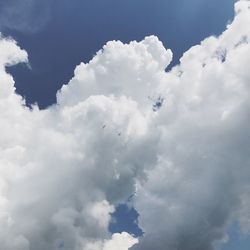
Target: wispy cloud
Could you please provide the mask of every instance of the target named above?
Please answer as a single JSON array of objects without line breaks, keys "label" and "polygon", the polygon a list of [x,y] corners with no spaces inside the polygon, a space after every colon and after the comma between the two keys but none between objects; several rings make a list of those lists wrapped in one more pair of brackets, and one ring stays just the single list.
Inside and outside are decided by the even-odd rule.
[{"label": "wispy cloud", "polygon": [[9,29],[16,30],[24,32],[34,32],[42,28],[49,20],[51,16],[51,1],[45,0],[24,0],[20,1],[12,0],[6,1],[0,1],[0,29]]}]

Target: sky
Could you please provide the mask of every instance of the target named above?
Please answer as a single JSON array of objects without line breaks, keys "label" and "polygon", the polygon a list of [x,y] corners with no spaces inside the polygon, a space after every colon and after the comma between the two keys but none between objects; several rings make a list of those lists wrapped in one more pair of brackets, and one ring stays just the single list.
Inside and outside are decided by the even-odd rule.
[{"label": "sky", "polygon": [[134,1],[96,0],[52,1],[44,0],[0,1],[0,80],[0,235],[0,244],[4,250],[48,250],[61,249],[84,250],[215,250],[248,249],[250,241],[249,152],[249,84],[250,76],[248,66],[250,62],[250,1],[210,1],[202,0],[158,1],[142,0]]},{"label": "sky", "polygon": [[39,0],[35,1],[29,0],[19,1],[15,0],[9,1],[1,0],[0,16],[3,34],[9,35],[15,38],[21,47],[26,49],[29,55],[29,62],[32,70],[21,65],[11,69],[11,73],[15,76],[17,92],[26,97],[28,103],[37,102],[42,109],[56,102],[56,92],[72,78],[75,66],[82,62],[88,62],[98,50],[100,50],[107,41],[116,40],[127,42],[134,40],[142,40],[145,36],[152,35],[158,36],[165,46],[172,49],[174,53],[174,60],[172,65],[176,64],[183,53],[193,45],[197,44],[209,35],[219,35],[233,16],[233,6],[234,0],[222,0],[218,1],[196,0],[187,1],[183,0],[159,0],[155,1],[149,0],[130,0],[124,1],[118,0],[76,0],[70,1],[66,0],[44,1]]}]

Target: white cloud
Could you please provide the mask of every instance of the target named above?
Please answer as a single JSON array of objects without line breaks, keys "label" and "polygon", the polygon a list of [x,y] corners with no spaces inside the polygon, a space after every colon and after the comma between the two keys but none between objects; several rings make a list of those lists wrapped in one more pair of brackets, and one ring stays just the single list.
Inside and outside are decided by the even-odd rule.
[{"label": "white cloud", "polygon": [[[167,74],[165,69],[172,59],[171,51],[165,49],[160,41],[154,36],[148,37],[143,41],[124,44],[118,41],[109,42],[89,63],[77,66],[74,78],[57,94],[58,104],[40,112],[35,105],[32,111],[25,107],[23,101],[15,92],[13,79],[5,71],[4,66],[27,61],[27,52],[21,51],[13,40],[0,39],[0,74],[1,80],[0,111],[0,245],[5,250],[42,250],[46,249],[99,250],[155,249],[159,250],[172,249],[212,249],[216,242],[225,239],[224,230],[230,221],[239,219],[247,231],[249,200],[249,128],[249,91],[250,29],[248,24],[250,20],[249,0],[236,3],[236,18],[221,36],[208,38],[185,53],[180,64]],[[140,214],[139,223],[146,235],[139,240],[126,233],[110,235],[108,228],[111,213],[116,205],[127,200],[135,192],[133,203]],[[163,100],[157,111],[154,107],[160,96]]]},{"label": "white cloud", "polygon": [[109,241],[105,242],[103,250],[115,250],[117,249],[122,250],[126,250],[132,246],[138,243],[138,240],[133,238],[133,237],[126,233],[121,233],[123,234],[113,234],[112,239]]},{"label": "white cloud", "polygon": [[84,250],[118,250],[116,249],[122,250],[126,250],[138,243],[138,239],[137,239],[125,232],[121,233],[117,233],[113,234],[111,239],[110,240],[106,240],[102,242],[100,242],[88,243]]},{"label": "white cloud", "polygon": [[[32,111],[24,106],[24,102],[15,92],[13,79],[4,71],[4,66],[23,61],[27,61],[27,54],[18,48],[14,41],[1,39],[0,46],[4,49],[0,56],[2,64],[1,71],[1,78],[0,113],[0,128],[1,132],[0,145],[0,236],[1,247],[6,250],[13,249],[56,249],[61,248],[81,250],[90,242],[99,242],[109,238],[108,225],[110,218],[110,213],[114,211],[114,205],[128,197],[133,191],[133,161],[139,161],[136,154],[131,162],[128,146],[124,143],[131,143],[132,148],[140,148],[141,141],[135,138],[144,136],[146,128],[143,124],[144,118],[139,112],[135,113],[136,103],[125,98],[115,100],[102,96],[91,98],[74,106],[54,107],[44,111],[39,111],[35,106]],[[121,167],[119,161],[123,161],[129,167],[121,171],[119,179],[115,178],[116,173]],[[104,118],[111,123],[103,130]],[[119,137],[118,132],[124,127],[123,133]],[[137,131],[137,123],[142,129]],[[135,142],[130,141],[133,134]],[[130,116],[130,112],[135,112],[134,116]],[[123,150],[124,154],[119,151]]]}]

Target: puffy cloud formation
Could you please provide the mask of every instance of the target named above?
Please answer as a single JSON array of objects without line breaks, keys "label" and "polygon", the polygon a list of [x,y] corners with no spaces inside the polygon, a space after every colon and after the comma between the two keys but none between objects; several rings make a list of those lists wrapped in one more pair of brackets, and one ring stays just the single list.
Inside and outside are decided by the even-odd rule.
[{"label": "puffy cloud formation", "polygon": [[117,233],[113,234],[111,239],[103,242],[100,242],[88,243],[87,246],[83,249],[88,250],[98,250],[102,249],[103,250],[118,250],[116,249],[122,250],[126,250],[138,243],[138,239],[132,238],[134,237],[125,232],[121,233],[122,234]]},{"label": "puffy cloud formation", "polygon": [[[0,43],[0,132],[0,245],[3,250],[48,250],[61,249],[84,250],[163,250],[167,249],[174,250],[210,250],[225,237],[225,229],[231,221],[239,220],[247,233],[250,227],[249,169],[250,137],[248,125],[250,121],[250,92],[249,88],[250,74],[248,67],[250,63],[250,1],[242,0],[235,4],[236,17],[221,36],[208,38],[185,53],[180,64],[168,72],[164,72],[173,55],[154,35],[142,41],[125,44],[115,41],[107,43],[88,64],[81,64],[76,67],[74,78],[57,94],[58,104],[42,111],[35,106],[31,109],[26,108],[21,97],[15,94],[14,81],[5,71],[5,66],[27,61],[27,54],[17,46],[13,40],[1,38]],[[111,235],[108,231],[108,226],[116,205],[127,200],[132,195],[132,203],[140,214],[139,223],[145,234],[139,240],[125,232]]]}]

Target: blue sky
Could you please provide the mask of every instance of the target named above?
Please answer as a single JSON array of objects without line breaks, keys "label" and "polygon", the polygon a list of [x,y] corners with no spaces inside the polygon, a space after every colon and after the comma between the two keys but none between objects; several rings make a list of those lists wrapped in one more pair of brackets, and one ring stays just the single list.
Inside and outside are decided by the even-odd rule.
[{"label": "blue sky", "polygon": [[[98,224],[105,225],[111,234],[126,232],[135,237],[145,234],[138,224],[149,230],[149,237],[136,249],[151,250],[153,246],[161,250],[168,244],[169,250],[176,250],[187,245],[187,250],[201,250],[195,247],[201,240],[205,250],[210,250],[212,244],[217,238],[221,240],[224,228],[233,212],[228,208],[235,203],[240,203],[238,195],[245,187],[234,183],[245,178],[231,169],[231,162],[240,165],[249,152],[245,136],[237,132],[246,128],[244,111],[235,112],[241,116],[221,124],[237,108],[236,97],[227,102],[232,96],[222,83],[218,76],[205,72],[203,78],[205,88],[199,92],[197,87],[200,83],[198,62],[203,60],[202,56],[207,53],[208,65],[217,56],[223,66],[231,49],[230,43],[222,60],[220,47],[216,48],[215,54],[209,54],[214,41],[191,51],[184,59],[183,70],[171,71],[173,66],[178,65],[183,53],[209,36],[219,36],[234,19],[234,0],[126,0],[59,0],[25,0],[21,2],[0,0],[0,28],[3,36],[11,37],[28,53],[29,63],[25,62],[25,55],[19,51],[22,64],[6,63],[8,72],[13,76],[17,93],[24,97],[27,106],[37,103],[41,110],[45,109],[49,113],[34,114],[31,121],[35,127],[42,123],[37,136],[28,134],[31,140],[22,144],[22,133],[29,130],[29,115],[19,122],[21,115],[17,112],[8,112],[17,116],[17,133],[8,145],[8,138],[0,142],[7,151],[13,146],[14,150],[2,155],[14,165],[20,154],[30,153],[24,161],[28,170],[39,159],[49,169],[55,165],[54,175],[40,169],[31,173],[34,179],[41,174],[45,182],[38,180],[45,215],[50,209],[45,206],[47,185],[58,192],[67,184],[70,188],[60,195],[51,192],[50,200],[53,206],[53,216],[47,218],[55,223],[49,229],[45,225],[41,230],[36,227],[34,234],[27,229],[35,224],[36,216],[46,217],[39,207],[29,223],[22,228],[25,238],[30,239],[30,249],[55,246],[59,249],[66,249],[81,243],[86,245],[85,239],[100,239],[96,244],[111,246],[116,239],[100,243],[106,236],[104,229],[93,228]],[[129,84],[135,79],[140,82],[143,78],[147,86],[159,80],[157,91],[164,89],[161,81],[169,80],[172,90],[165,90],[165,94],[170,92],[185,101],[176,102],[177,109],[164,111],[167,115],[157,118],[157,122],[151,124],[152,115],[145,116],[159,98],[171,106],[172,95],[165,99],[157,94],[140,96],[142,91]],[[142,43],[129,45],[128,52],[138,58],[142,55],[137,53],[141,47],[154,45],[150,55],[159,68],[155,72],[147,57],[141,57],[148,67],[135,73],[131,64],[126,76],[128,58],[124,56],[125,46],[115,42],[108,45],[101,54],[95,55],[108,41],[118,40],[125,44],[135,40]],[[13,181],[15,188],[10,188],[10,197],[17,199],[13,207],[20,202],[22,209],[10,208],[20,224],[19,218],[23,207],[33,208],[36,194],[31,193],[25,201],[20,201],[17,194],[25,195],[34,185],[25,174]],[[237,222],[232,221],[226,231],[230,240],[219,246],[217,250],[247,250],[250,243],[249,237],[241,233]],[[233,64],[239,59],[236,54],[225,73],[231,90],[238,89],[236,96],[244,96],[244,91],[234,85],[239,73],[244,83],[246,73]],[[172,117],[179,116],[178,107],[185,114],[185,105],[192,107],[187,115],[176,119],[179,124],[167,127]],[[38,136],[44,133],[48,136],[48,149],[32,147],[34,137],[40,144],[47,143]],[[210,95],[210,91],[216,93],[208,100],[214,113],[201,102],[203,96]],[[72,240],[78,237],[78,228],[88,228],[77,244]],[[173,52],[173,61],[169,50],[165,51],[155,36],[144,40],[144,37],[154,35]],[[58,110],[50,105],[55,104],[57,91],[70,82],[69,87],[64,87],[58,97]],[[129,141],[123,131],[134,130],[138,133]],[[111,96],[129,95],[125,104]],[[166,209],[171,215],[171,209],[178,211],[168,218],[160,215]],[[144,184],[146,189],[136,198],[137,187]],[[105,119],[111,114],[101,115],[107,110],[112,113],[113,124]],[[179,78],[184,82],[183,90],[176,91]],[[217,115],[221,104],[223,110],[220,121],[216,124]],[[93,165],[93,171],[88,169],[81,173],[77,168]],[[193,92],[188,92],[184,83],[194,84]],[[164,70],[170,72],[166,79],[158,80]],[[81,62],[88,63],[95,56],[95,61],[88,67],[82,64],[76,68]],[[60,203],[61,196],[71,193],[73,198],[67,198]],[[178,171],[172,171],[169,156],[175,164]],[[164,131],[162,140],[159,135],[164,126],[173,132]],[[163,183],[169,173],[172,177],[164,187]],[[123,112],[125,118],[121,121],[115,116]],[[167,165],[167,171],[162,173],[161,162]],[[197,111],[198,118],[193,114],[199,105],[204,111]],[[23,246],[28,246],[24,239],[16,241]],[[199,195],[204,183],[208,191]],[[72,163],[74,171],[68,173],[67,167]],[[226,72],[230,67],[237,77],[230,77],[231,72]],[[104,69],[105,73],[101,82],[98,75]],[[137,109],[141,110],[128,119],[128,115]],[[124,61],[120,62],[115,55],[116,50]],[[67,205],[71,203],[75,205],[73,213]],[[81,107],[84,111],[84,119],[78,113]],[[191,173],[180,167],[187,164]],[[115,86],[117,78],[124,86]],[[130,119],[136,124],[123,125]],[[155,172],[148,165],[156,163]],[[235,48],[244,41],[240,36],[240,42],[234,44]],[[148,70],[153,74],[152,78],[147,79]],[[158,49],[163,55],[156,60]],[[77,213],[93,219],[82,219]],[[60,173],[59,163],[64,166],[64,170]],[[207,68],[205,58],[201,68]],[[144,132],[155,127],[156,132]],[[205,170],[199,171],[199,165],[205,166]],[[126,235],[124,241],[134,241]],[[100,94],[105,97],[88,98]],[[218,44],[227,45],[218,38]],[[112,179],[109,173],[119,176]],[[220,65],[213,71],[219,73]],[[85,250],[99,249],[91,246]],[[72,225],[70,219],[77,217]],[[75,153],[79,147],[83,152]],[[50,142],[50,135],[56,138]],[[61,205],[54,205],[56,199]],[[239,152],[236,145],[243,148]],[[164,238],[165,226],[168,230]],[[124,104],[129,110],[126,114]],[[103,196],[108,199],[101,202]],[[111,222],[107,224],[111,213]],[[89,81],[94,86],[88,87]],[[98,186],[96,191],[93,182]],[[50,238],[57,237],[55,242]]]},{"label": "blue sky", "polygon": [[[4,34],[13,36],[22,47],[28,51],[32,71],[20,65],[11,69],[11,73],[15,76],[17,91],[25,97],[28,103],[38,102],[39,106],[43,108],[55,102],[55,92],[71,78],[76,65],[83,61],[88,62],[93,56],[109,40],[119,40],[126,42],[133,40],[141,40],[148,35],[157,35],[164,44],[174,52],[174,60],[172,65],[177,63],[183,52],[210,35],[218,35],[224,30],[227,23],[233,16],[233,6],[234,0],[222,0],[218,1],[196,0],[187,1],[183,0],[140,0],[134,1],[108,0],[104,1],[96,0],[75,0],[71,1],[63,0],[52,2],[43,0],[43,4],[35,4],[33,8],[17,6],[14,10],[18,7],[25,13],[11,16],[11,23],[7,15],[5,25],[2,29]],[[40,13],[37,18],[36,13]]]},{"label": "blue sky", "polygon": [[248,235],[244,235],[240,232],[239,225],[236,224],[238,223],[234,223],[230,228],[227,233],[228,233],[229,239],[228,243],[223,245],[222,249],[225,250],[232,250],[236,249],[245,250],[249,249],[250,239],[250,238]]}]

